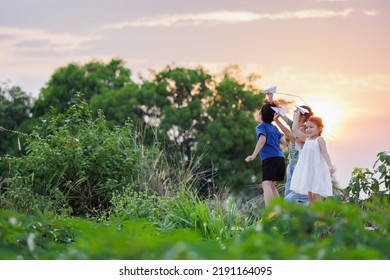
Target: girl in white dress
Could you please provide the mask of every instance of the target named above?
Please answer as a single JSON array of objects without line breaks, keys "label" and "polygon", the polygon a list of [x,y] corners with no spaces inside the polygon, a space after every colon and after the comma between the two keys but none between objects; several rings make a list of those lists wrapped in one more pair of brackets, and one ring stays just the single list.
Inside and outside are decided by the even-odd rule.
[{"label": "girl in white dress", "polygon": [[307,120],[306,127],[306,134],[299,131],[297,121],[300,113],[299,111],[295,113],[294,117],[293,132],[303,141],[305,141],[292,177],[291,185],[291,189],[297,193],[301,194],[308,195],[310,203],[319,200],[323,197],[333,196],[332,187],[332,182],[331,175],[335,170],[332,164],[327,150],[325,141],[321,134],[324,126],[321,118],[312,116]]}]

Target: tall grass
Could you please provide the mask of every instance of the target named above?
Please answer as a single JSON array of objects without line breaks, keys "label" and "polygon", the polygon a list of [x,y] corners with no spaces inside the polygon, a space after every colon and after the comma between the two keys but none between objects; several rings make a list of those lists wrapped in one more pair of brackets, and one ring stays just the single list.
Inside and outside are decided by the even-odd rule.
[{"label": "tall grass", "polygon": [[171,203],[169,219],[177,222],[180,227],[188,228],[200,232],[203,237],[207,239],[212,239],[225,240],[229,238],[234,237],[240,234],[240,230],[248,225],[249,221],[242,218],[237,210],[237,206],[233,200],[229,201],[225,210],[221,202],[216,194],[209,200],[201,200],[199,196],[194,191],[184,188],[175,198]]}]

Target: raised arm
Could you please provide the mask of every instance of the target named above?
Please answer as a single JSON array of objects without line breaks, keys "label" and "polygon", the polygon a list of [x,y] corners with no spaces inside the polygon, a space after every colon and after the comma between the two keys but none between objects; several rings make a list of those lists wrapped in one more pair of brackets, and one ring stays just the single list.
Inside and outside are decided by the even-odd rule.
[{"label": "raised arm", "polygon": [[266,137],[262,134],[261,134],[254,150],[252,154],[252,155],[246,157],[245,161],[248,162],[253,161],[257,156],[264,145],[266,141]]},{"label": "raised arm", "polygon": [[280,121],[279,117],[284,117],[277,113],[274,117],[274,120],[277,125],[282,131],[285,135],[286,136],[289,138],[292,143],[295,143],[295,138],[292,134],[289,128],[282,124]]},{"label": "raised arm", "polygon": [[306,141],[306,134],[300,131],[299,128],[299,120],[300,114],[299,110],[296,110],[294,113],[294,117],[293,121],[292,130],[293,132],[299,140],[299,141],[304,142]]},{"label": "raised arm", "polygon": [[273,101],[273,93],[269,92],[266,93],[268,97],[268,100],[271,104]]},{"label": "raised arm", "polygon": [[289,118],[285,115],[283,117],[282,115],[280,117],[285,121],[283,122],[288,123]]}]

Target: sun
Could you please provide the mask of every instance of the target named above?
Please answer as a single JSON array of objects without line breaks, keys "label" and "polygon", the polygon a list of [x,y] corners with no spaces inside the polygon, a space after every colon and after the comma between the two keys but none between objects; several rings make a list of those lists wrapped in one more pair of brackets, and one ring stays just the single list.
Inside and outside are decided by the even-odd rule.
[{"label": "sun", "polygon": [[322,134],[324,138],[332,142],[333,141],[342,139],[347,132],[347,122],[353,113],[353,111],[350,107],[346,105],[349,101],[342,97],[334,98],[334,94],[323,92],[319,92],[313,93],[309,92],[305,94],[303,93],[295,98],[285,99],[283,101],[288,109],[287,115],[292,121],[293,117],[293,112],[296,108],[293,105],[299,106],[304,105],[310,106],[315,116],[319,117],[323,120],[324,128]]},{"label": "sun", "polygon": [[323,119],[324,129],[321,135],[325,138],[333,140],[341,137],[343,132],[342,125],[346,115],[345,109],[341,102],[332,102],[321,99],[322,100],[312,100],[309,104],[313,111],[314,115],[319,117]]}]

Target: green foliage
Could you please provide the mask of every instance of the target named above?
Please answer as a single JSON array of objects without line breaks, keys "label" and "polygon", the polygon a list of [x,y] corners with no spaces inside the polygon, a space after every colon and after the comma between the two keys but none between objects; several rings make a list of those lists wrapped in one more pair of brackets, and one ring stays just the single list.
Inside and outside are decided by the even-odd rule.
[{"label": "green foliage", "polygon": [[193,154],[191,158],[186,158],[181,152],[171,152],[165,149],[160,143],[156,142],[153,147],[147,147],[142,154],[140,165],[141,166],[137,178],[137,185],[148,190],[148,194],[155,194],[159,196],[172,197],[185,185],[198,186],[204,177],[204,172],[201,165],[202,159],[202,155]]},{"label": "green foliage", "polygon": [[209,121],[203,132],[199,134],[198,141],[198,148],[208,150],[205,159],[205,168],[216,168],[220,178],[218,182],[225,180],[234,187],[253,184],[252,177],[257,178],[256,182],[260,183],[259,162],[255,162],[248,165],[243,159],[243,155],[250,153],[256,143],[254,130],[257,125],[253,117],[253,112],[260,107],[262,101],[262,97],[247,89],[245,84],[240,82],[229,76],[225,76],[223,80],[217,85],[216,90],[217,94],[213,98],[208,106],[206,111]]},{"label": "green foliage", "polygon": [[382,204],[389,204],[390,182],[390,154],[386,150],[377,154],[377,160],[372,171],[366,168],[355,168],[352,174],[348,187],[344,191],[343,197],[347,201],[359,204],[363,208],[366,201],[367,202],[377,201]]},{"label": "green foliage", "polygon": [[33,107],[33,120],[48,113],[51,106],[61,113],[65,112],[77,92],[83,92],[85,101],[89,103],[93,115],[97,116],[99,110],[103,110],[109,126],[123,125],[129,117],[135,126],[144,132],[144,145],[153,145],[156,138],[172,151],[180,151],[189,159],[195,154],[205,154],[202,164],[207,183],[199,187],[206,187],[213,191],[215,187],[223,183],[235,187],[252,184],[254,178],[259,182],[258,166],[254,164],[245,164],[241,157],[248,152],[247,148],[253,146],[253,132],[256,125],[253,115],[254,111],[259,108],[264,96],[259,94],[254,85],[257,78],[253,75],[243,78],[238,67],[228,66],[222,78],[213,76],[201,67],[194,69],[167,66],[163,71],[157,73],[149,80],[143,79],[139,86],[130,79],[131,70],[125,68],[122,60],[114,59],[105,64],[96,60],[83,65],[72,63],[57,70],[43,89]]},{"label": "green foliage", "polygon": [[[199,221],[199,227],[208,228],[209,237],[205,238],[200,229],[194,230],[186,226],[172,229],[168,232],[162,232],[148,222],[135,219],[127,220],[119,216],[103,222],[95,222],[87,219],[59,217],[47,214],[36,217],[22,215],[7,211],[0,210],[0,259],[145,259],[149,260],[158,259],[162,260],[167,259],[275,259],[298,260],[312,259],[337,260],[355,260],[359,259],[382,260],[390,258],[390,233],[389,206],[380,209],[373,207],[364,212],[356,205],[340,203],[332,198],[322,202],[318,202],[308,207],[295,203],[287,203],[281,200],[275,200],[271,206],[263,210],[258,219],[223,240],[215,238],[216,234],[211,230],[219,229],[215,220],[209,220],[214,226],[207,224],[203,226]],[[195,210],[197,217],[213,215],[204,204],[203,210]],[[194,198],[186,197],[187,201]]]},{"label": "green foliage", "polygon": [[142,117],[139,112],[138,90],[138,86],[134,83],[130,83],[123,86],[122,88],[107,90],[98,95],[93,95],[90,100],[90,107],[95,116],[99,110],[105,111],[103,112],[108,122],[111,126],[118,125],[123,125],[129,118],[136,124],[142,126],[143,122]]},{"label": "green foliage", "polygon": [[184,153],[187,157],[191,157],[192,153],[204,154],[204,159],[202,163],[203,170],[209,170],[207,177],[211,182],[208,187],[215,187],[225,182],[234,187],[250,184],[253,176],[260,176],[256,165],[245,165],[241,155],[248,153],[248,147],[254,146],[254,130],[256,126],[253,113],[261,104],[263,96],[257,94],[253,87],[248,86],[246,81],[239,81],[238,77],[226,73],[221,81],[217,83],[216,78],[207,73],[201,68],[193,70],[189,69],[168,67],[163,71],[156,74],[154,80],[143,84],[141,91],[149,96],[149,103],[145,103],[145,108],[144,112],[148,119],[159,119],[158,127],[159,139],[170,142],[174,151],[178,150]]},{"label": "green foliage", "polygon": [[[349,186],[342,192],[340,201],[329,199],[306,207],[296,203],[288,203],[275,199],[270,207],[250,213],[240,211],[235,200],[226,201],[214,194],[226,182],[232,185],[247,185],[258,172],[259,167],[245,165],[242,157],[253,144],[255,123],[252,114],[261,103],[263,97],[256,93],[253,77],[241,78],[238,69],[229,68],[220,81],[202,69],[167,68],[139,86],[130,80],[130,71],[123,66],[124,62],[118,59],[106,64],[92,62],[83,66],[71,64],[56,71],[34,105],[34,117],[47,114],[26,139],[26,153],[17,158],[10,153],[0,158],[0,210],[0,217],[0,259],[389,259],[390,207],[389,203],[390,181],[390,156],[388,152],[380,152],[372,170],[359,168],[354,170]],[[0,88],[0,111],[2,144],[0,152],[9,152],[7,141],[13,137],[26,134],[16,132],[30,116],[29,98],[17,87]],[[144,134],[135,133],[133,122]],[[72,214],[89,218],[68,218]],[[77,91],[85,91],[85,96],[78,96]]]},{"label": "green foliage", "polygon": [[[21,157],[5,157],[1,159],[9,168],[9,174],[5,180],[8,189],[3,195],[3,199],[20,211],[25,211],[29,209],[18,208],[18,205],[29,205],[28,194],[46,197],[60,209],[64,207],[73,209],[74,214],[81,215],[108,208],[111,197],[113,191],[131,185],[139,173],[139,165],[142,149],[137,146],[131,123],[127,123],[123,126],[109,129],[101,112],[97,118],[93,119],[86,103],[80,101],[76,101],[64,114],[57,114],[53,112],[49,118],[42,120],[41,126],[27,138],[27,154]],[[37,205],[41,210],[47,205]]]},{"label": "green foliage", "polygon": [[273,236],[273,247],[269,248],[267,258],[278,259],[388,259],[390,255],[389,247],[390,243],[389,235],[390,223],[388,216],[390,210],[388,206],[379,211],[372,209],[368,211],[362,211],[358,206],[341,203],[333,199],[329,199],[323,202],[318,202],[308,207],[293,203],[285,203],[279,200],[270,208],[266,209],[262,220],[254,229],[260,233]]},{"label": "green foliage", "polygon": [[[144,81],[140,89],[139,99],[142,106],[138,107],[142,110],[142,115],[147,126],[157,128],[158,139],[163,143],[170,142],[173,150],[179,150],[191,158],[191,153],[196,151],[196,146],[197,138],[202,131],[208,120],[204,113],[204,106],[205,102],[212,94],[210,87],[212,87],[214,83],[211,75],[207,73],[201,68],[196,69],[174,68],[168,67],[164,70],[155,74],[151,81]],[[197,150],[200,154],[203,150]]]},{"label": "green foliage", "polygon": [[149,194],[149,190],[146,188],[140,191],[136,191],[130,188],[125,188],[120,192],[114,192],[113,196],[111,200],[112,208],[112,212],[113,216],[119,216],[125,219],[134,219],[132,218],[143,219],[141,218],[147,219],[152,222],[157,222],[164,219],[165,215],[167,215],[168,207],[168,198],[164,196],[160,196],[153,194]]},{"label": "green foliage", "polygon": [[209,239],[224,240],[238,235],[243,227],[247,226],[249,221],[241,217],[237,211],[237,207],[233,200],[230,200],[226,208],[221,205],[221,202],[217,196],[213,196],[212,201],[203,201],[195,192],[184,188],[181,192],[178,193],[174,200],[171,201],[169,212],[167,219],[181,227],[185,228],[189,228],[200,233],[204,238]]},{"label": "green foliage", "polygon": [[130,79],[131,71],[124,67],[124,61],[120,59],[113,59],[106,64],[99,61],[92,61],[84,65],[80,65],[72,63],[64,67],[59,68],[52,76],[50,80],[42,90],[38,98],[34,103],[33,110],[33,114],[35,118],[44,115],[49,112],[50,107],[54,107],[58,112],[63,113],[68,109],[69,103],[77,94],[77,92],[83,92],[85,100],[89,102],[93,96],[110,93],[135,83]]},{"label": "green foliage", "polygon": [[0,210],[0,259],[57,259],[63,251],[67,249],[69,244],[73,243],[77,234],[77,229],[74,223],[70,223],[70,220],[63,217],[28,216],[9,211]]},{"label": "green foliage", "polygon": [[22,152],[21,148],[24,138],[24,134],[16,131],[22,124],[30,118],[31,103],[31,99],[19,86],[11,86],[7,83],[0,83],[0,140],[1,138],[0,147],[0,155],[7,154],[17,155]]},{"label": "green foliage", "polygon": [[[143,164],[137,178],[137,186],[143,186],[143,189],[138,188],[125,188],[120,191],[115,191],[111,200],[112,208],[110,211],[111,217],[134,218],[143,218],[156,225],[163,231],[171,229],[175,227],[177,222],[169,216],[176,207],[176,202],[179,193],[186,192],[182,189],[192,188],[194,190],[203,176],[200,170],[200,158],[194,158],[186,160],[177,155],[172,159],[166,151],[162,150],[157,153],[149,152],[149,158],[143,155],[142,160]],[[188,209],[188,211],[193,211],[193,209]]]}]

